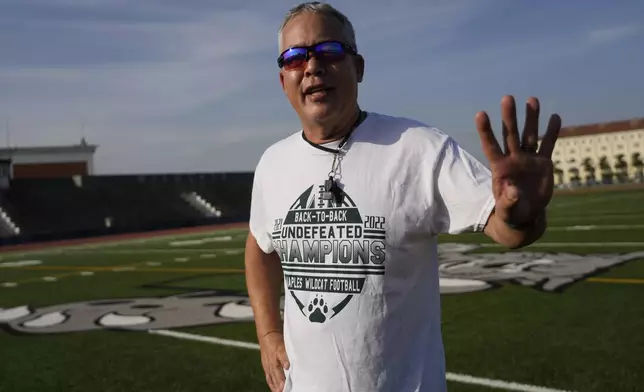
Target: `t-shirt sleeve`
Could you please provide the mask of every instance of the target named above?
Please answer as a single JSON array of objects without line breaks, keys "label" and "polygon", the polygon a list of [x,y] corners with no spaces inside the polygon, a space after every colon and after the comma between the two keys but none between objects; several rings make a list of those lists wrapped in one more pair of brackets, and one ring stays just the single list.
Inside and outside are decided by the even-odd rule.
[{"label": "t-shirt sleeve", "polygon": [[431,206],[431,226],[434,234],[455,234],[482,231],[495,205],[495,201],[492,190],[491,172],[477,160],[461,147],[450,137],[446,137],[435,162]]},{"label": "t-shirt sleeve", "polygon": [[255,171],[251,196],[250,216],[249,227],[251,233],[255,238],[260,248],[264,252],[268,254],[274,251],[271,234],[268,230],[270,226],[267,221],[268,215],[266,208],[266,195],[264,191],[264,184],[266,180],[263,175],[262,165],[261,160]]}]

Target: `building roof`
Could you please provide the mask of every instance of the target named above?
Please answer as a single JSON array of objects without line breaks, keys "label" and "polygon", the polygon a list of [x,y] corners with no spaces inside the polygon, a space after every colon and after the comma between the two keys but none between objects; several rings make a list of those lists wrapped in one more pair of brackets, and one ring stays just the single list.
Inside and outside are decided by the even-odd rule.
[{"label": "building roof", "polygon": [[12,155],[16,153],[20,154],[25,153],[35,153],[39,154],[50,153],[79,153],[77,152],[93,153],[97,150],[97,145],[92,145],[85,143],[75,145],[57,146],[27,146],[21,147],[17,146],[15,147],[0,147],[0,155]]},{"label": "building roof", "polygon": [[601,123],[587,124],[575,126],[562,127],[558,138],[577,136],[581,136],[599,134],[619,132],[641,129],[644,129],[644,117],[633,119]]}]

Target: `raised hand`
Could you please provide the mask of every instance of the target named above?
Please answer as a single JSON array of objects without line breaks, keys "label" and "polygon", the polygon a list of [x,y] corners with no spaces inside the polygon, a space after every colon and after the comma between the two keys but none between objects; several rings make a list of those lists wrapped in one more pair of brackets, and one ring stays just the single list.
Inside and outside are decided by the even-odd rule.
[{"label": "raised hand", "polygon": [[542,214],[552,197],[554,185],[552,155],[561,127],[561,118],[556,113],[551,116],[544,136],[537,150],[540,107],[537,98],[530,98],[526,104],[526,116],[522,136],[518,130],[515,101],[512,96],[504,96],[501,103],[502,121],[502,132],[504,149],[502,150],[493,132],[489,118],[485,112],[478,112],[475,120],[484,153],[489,161],[492,175],[494,196],[496,201],[495,214],[502,220],[515,226],[529,224]]}]

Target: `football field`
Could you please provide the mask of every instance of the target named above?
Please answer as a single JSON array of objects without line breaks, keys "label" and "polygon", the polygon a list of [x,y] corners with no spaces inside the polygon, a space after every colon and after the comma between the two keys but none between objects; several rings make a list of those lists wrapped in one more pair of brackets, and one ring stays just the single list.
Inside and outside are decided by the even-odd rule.
[{"label": "football field", "polygon": [[[246,229],[197,232],[0,253],[0,392],[100,391],[105,392],[199,392],[247,392],[268,390],[261,367],[251,311],[245,291],[243,253]],[[536,245],[510,252],[478,234],[441,237],[440,253],[443,330],[450,391],[520,391],[537,392],[580,391],[611,392],[644,390],[644,189],[558,195],[549,207],[549,230]]]}]

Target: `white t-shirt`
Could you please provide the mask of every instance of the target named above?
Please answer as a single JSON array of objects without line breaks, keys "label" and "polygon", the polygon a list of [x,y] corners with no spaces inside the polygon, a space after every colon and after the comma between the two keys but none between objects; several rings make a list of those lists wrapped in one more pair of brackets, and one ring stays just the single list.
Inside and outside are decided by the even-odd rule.
[{"label": "white t-shirt", "polygon": [[[445,365],[440,319],[441,315],[436,234],[482,230],[494,205],[489,170],[458,146],[454,140],[437,129],[408,119],[370,113],[364,122],[355,130],[344,149],[340,173],[344,195],[339,205],[321,197],[333,160],[333,154],[314,148],[303,139],[300,131],[274,144],[265,151],[256,169],[251,207],[250,229],[264,253],[277,252],[280,256],[285,277],[284,339],[290,362],[285,392],[440,392],[446,390]],[[335,148],[339,141],[324,146]]]}]

